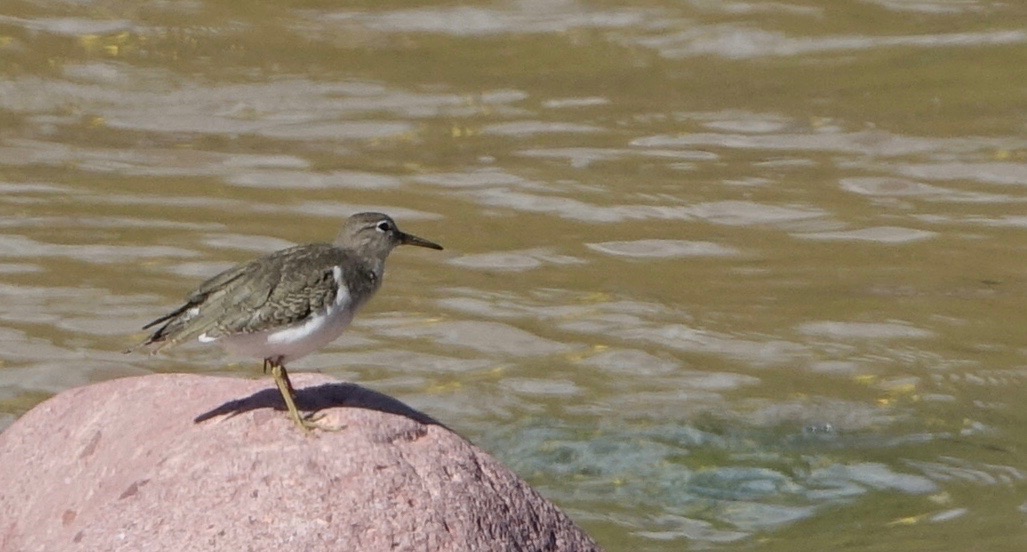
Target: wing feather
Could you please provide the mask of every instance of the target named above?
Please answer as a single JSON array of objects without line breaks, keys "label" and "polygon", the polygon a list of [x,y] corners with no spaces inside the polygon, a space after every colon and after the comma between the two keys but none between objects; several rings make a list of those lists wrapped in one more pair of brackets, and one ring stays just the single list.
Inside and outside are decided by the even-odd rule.
[{"label": "wing feather", "polygon": [[[281,250],[265,257],[231,268],[207,280],[188,296],[184,305],[146,325],[144,329],[160,325],[149,337],[136,348],[149,346],[154,351],[202,336],[213,339],[240,333],[250,333],[293,324],[327,309],[335,300],[338,290],[334,270],[336,266],[351,270],[359,270],[345,251],[329,244],[310,244]],[[297,278],[301,273],[307,277]]]}]

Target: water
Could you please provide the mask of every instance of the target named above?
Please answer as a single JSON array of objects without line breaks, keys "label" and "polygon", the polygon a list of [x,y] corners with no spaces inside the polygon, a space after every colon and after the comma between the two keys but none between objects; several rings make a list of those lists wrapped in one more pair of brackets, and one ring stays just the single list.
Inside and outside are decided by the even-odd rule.
[{"label": "water", "polygon": [[336,8],[320,2],[75,2],[5,0],[0,9],[0,320],[0,428],[55,392],[92,382],[145,373],[184,372],[260,377],[258,365],[195,346],[155,358],[120,354],[142,336],[139,326],[174,306],[204,278],[235,263],[295,243],[331,240],[345,216],[361,209],[385,210],[407,230],[446,245],[445,253],[401,249],[392,256],[385,287],[341,340],[294,366],[369,385],[424,410],[490,451],[566,510],[609,550],[758,549],[1024,549],[1026,384],[1027,143],[1024,95],[1027,9],[1017,3],[966,1],[580,3],[563,1],[433,6],[393,2]]}]

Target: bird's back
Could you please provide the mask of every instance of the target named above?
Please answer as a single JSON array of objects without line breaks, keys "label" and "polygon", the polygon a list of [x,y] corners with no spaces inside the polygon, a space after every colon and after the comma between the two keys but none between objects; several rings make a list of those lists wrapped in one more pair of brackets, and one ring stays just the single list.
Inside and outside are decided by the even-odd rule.
[{"label": "bird's back", "polygon": [[340,284],[347,285],[352,298],[361,303],[372,295],[380,283],[380,275],[358,257],[344,249],[328,244],[309,244],[281,250],[256,260],[233,267],[207,280],[189,295],[185,304],[171,313],[148,324],[146,328],[161,325],[141,346],[153,346],[154,351],[202,336],[206,342],[235,334],[260,332],[265,330],[287,327],[324,312],[336,300]]}]

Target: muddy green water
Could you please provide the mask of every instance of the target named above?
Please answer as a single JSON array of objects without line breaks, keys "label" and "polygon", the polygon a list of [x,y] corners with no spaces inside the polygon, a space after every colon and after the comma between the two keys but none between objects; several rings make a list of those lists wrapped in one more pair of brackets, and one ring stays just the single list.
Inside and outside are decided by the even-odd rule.
[{"label": "muddy green water", "polygon": [[444,243],[447,251],[401,250],[393,254],[385,287],[340,340],[292,369],[319,371],[394,395],[453,427],[503,460],[612,550],[1026,550],[1027,539],[1027,3],[966,0],[756,1],[455,3],[280,1],[1,0],[0,31],[0,428],[50,395],[75,386],[128,375],[177,371],[259,378],[259,365],[196,346],[157,357],[123,356],[142,324],[177,304],[199,281],[230,265],[290,244],[332,239],[345,215],[372,208],[390,212],[407,231]]}]

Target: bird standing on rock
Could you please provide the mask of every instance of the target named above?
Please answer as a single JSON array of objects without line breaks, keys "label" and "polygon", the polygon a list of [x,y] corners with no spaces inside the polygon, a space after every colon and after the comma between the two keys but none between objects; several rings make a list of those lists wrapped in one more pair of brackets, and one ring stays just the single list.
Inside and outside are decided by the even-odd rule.
[{"label": "bird standing on rock", "polygon": [[307,355],[336,339],[350,323],[357,312],[381,286],[386,258],[398,245],[412,245],[440,250],[442,246],[399,230],[392,218],[382,213],[366,212],[349,216],[334,244],[320,243],[290,247],[224,271],[201,284],[178,309],[147,324],[144,329],[160,325],[145,341],[126,352],[147,347],[152,353],[194,339],[204,343],[217,343],[231,353],[263,359],[265,373],[270,369],[294,422],[305,431],[318,427],[314,420],[300,415],[295,403],[295,394],[284,364]]}]

